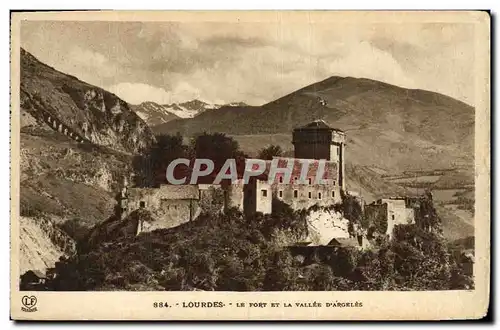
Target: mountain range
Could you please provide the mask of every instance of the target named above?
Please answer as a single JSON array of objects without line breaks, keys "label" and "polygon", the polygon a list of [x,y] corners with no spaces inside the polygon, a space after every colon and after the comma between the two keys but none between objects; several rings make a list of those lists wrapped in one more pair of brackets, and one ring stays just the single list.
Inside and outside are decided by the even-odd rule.
[{"label": "mountain range", "polygon": [[207,110],[218,109],[224,106],[233,107],[242,106],[246,106],[246,104],[241,102],[235,103],[230,103],[226,105],[218,104],[211,104],[197,99],[181,103],[161,104],[149,101],[136,105],[131,105],[131,109],[150,126],[156,126],[177,119],[181,119],[192,118]]},{"label": "mountain range", "polygon": [[193,118],[180,118],[152,127],[153,131],[158,134],[179,132],[187,137],[204,131],[211,132],[222,132],[235,136],[245,148],[254,151],[264,144],[277,143],[287,150],[291,150],[291,133],[294,128],[318,119],[324,119],[332,126],[346,131],[347,139],[347,158],[355,164],[360,164],[385,171],[397,171],[457,167],[473,168],[474,107],[439,93],[422,90],[408,89],[369,79],[335,76],[305,87],[261,106],[239,106],[233,107],[223,106],[217,109],[207,110]]}]

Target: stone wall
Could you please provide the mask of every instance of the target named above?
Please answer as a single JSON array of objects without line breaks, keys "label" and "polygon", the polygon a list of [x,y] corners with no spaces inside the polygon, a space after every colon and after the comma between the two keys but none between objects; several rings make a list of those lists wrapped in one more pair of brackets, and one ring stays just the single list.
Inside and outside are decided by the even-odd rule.
[{"label": "stone wall", "polygon": [[225,202],[226,208],[235,208],[243,212],[244,210],[244,185],[242,180],[238,180],[238,181],[232,184],[228,185],[225,189]]},{"label": "stone wall", "polygon": [[306,209],[314,205],[323,206],[329,206],[341,202],[340,186],[331,183],[329,184],[300,184],[296,183],[288,184],[278,184],[273,184],[273,193],[275,197],[290,205],[295,210]]},{"label": "stone wall", "polygon": [[256,193],[257,197],[256,202],[256,211],[265,214],[272,214],[272,188],[270,184],[266,181],[256,180]]},{"label": "stone wall", "polygon": [[28,111],[38,119],[44,121],[49,127],[58,132],[64,135],[77,142],[81,143],[85,142],[90,143],[88,139],[75,131],[68,125],[67,125],[61,120],[54,115],[45,110],[43,104],[39,103],[41,102],[38,98],[34,97],[29,99],[25,104]]},{"label": "stone wall", "polygon": [[191,218],[194,218],[198,207],[198,201],[194,200],[168,200],[164,199],[160,201],[160,208],[155,210],[148,209],[153,214],[154,221],[145,221],[139,222],[137,233],[151,231],[163,228],[170,228],[178,226],[184,223],[189,222]]},{"label": "stone wall", "polygon": [[268,214],[272,213],[272,192],[271,185],[266,181],[259,180],[255,179],[251,179],[248,184],[244,185],[243,192],[244,211],[246,215],[251,215],[257,212],[260,212],[264,214]]},{"label": "stone wall", "polygon": [[310,242],[314,245],[326,245],[334,238],[350,238],[349,229],[349,220],[343,218],[341,213],[326,209],[317,209],[319,210],[312,211],[308,214],[306,219],[308,227],[308,236],[305,241]]},{"label": "stone wall", "polygon": [[331,144],[301,144],[303,143],[294,145],[294,158],[311,159],[323,159],[330,160],[331,148]]},{"label": "stone wall", "polygon": [[154,230],[160,228],[170,228],[195,219],[199,214],[199,191],[197,186],[187,185],[164,185],[159,188],[130,188],[127,192],[127,213],[129,214],[138,209],[145,209],[150,211],[155,221],[142,224],[142,228],[139,228],[138,232]]},{"label": "stone wall", "polygon": [[392,237],[393,230],[395,225],[412,223],[411,219],[408,219],[409,213],[406,208],[406,203],[404,199],[382,199],[382,203],[387,203],[387,221],[388,223],[387,234]]},{"label": "stone wall", "polygon": [[365,217],[367,217],[371,223],[375,224],[376,226],[381,224],[381,222],[386,222],[387,226],[385,233],[391,237],[395,226],[402,224],[409,224],[414,223],[414,212],[413,208],[407,208],[405,199],[382,199],[365,206]]}]

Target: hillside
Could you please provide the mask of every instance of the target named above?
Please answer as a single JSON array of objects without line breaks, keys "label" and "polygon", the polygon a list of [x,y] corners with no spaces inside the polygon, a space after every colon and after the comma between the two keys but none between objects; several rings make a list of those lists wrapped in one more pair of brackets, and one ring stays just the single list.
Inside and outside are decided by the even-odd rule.
[{"label": "hillside", "polygon": [[108,218],[115,202],[113,195],[117,190],[124,176],[130,174],[133,153],[146,148],[155,140],[148,126],[129,108],[128,104],[108,92],[60,72],[38,61],[30,54],[21,49],[21,97],[20,120],[21,127],[20,152],[21,215],[29,217],[46,215],[56,223],[63,224],[69,221],[76,221],[83,227],[89,227]]},{"label": "hillside", "polygon": [[151,130],[129,107],[126,103],[110,93],[46,66],[21,49],[21,57],[20,160],[21,268],[23,272],[29,269],[35,269],[43,272],[63,255],[68,255],[68,245],[74,250],[76,242],[86,235],[89,229],[108,218],[112,213],[115,202],[114,196],[124,176],[129,175],[134,154],[148,147],[154,140]]},{"label": "hillside", "polygon": [[39,121],[50,123],[54,129],[69,133],[91,143],[131,153],[137,152],[145,149],[155,140],[148,126],[130,109],[128,104],[113,94],[79,80],[75,77],[60,72],[42,63],[29,53],[21,48],[21,79],[20,94],[21,108]]},{"label": "hillside", "polygon": [[[156,230],[132,237],[123,232],[113,231],[111,236],[86,250],[79,250],[78,257],[59,263],[56,267],[57,276],[44,289],[60,291],[87,290],[118,291],[343,291],[351,290],[360,291],[378,290],[387,291],[469,289],[473,287],[472,271],[465,273],[464,269],[472,269],[470,260],[463,260],[460,249],[455,249],[456,253],[450,255],[444,241],[436,235],[413,225],[401,226],[396,233],[398,237],[390,242],[374,240],[375,250],[360,251],[349,245],[336,246],[330,245],[312,249],[304,245],[284,246],[283,238],[303,237],[307,232],[304,221],[306,215],[302,212],[294,212],[285,205],[282,210],[271,215],[247,217],[236,211],[214,215],[202,214],[199,219],[173,228]],[[320,219],[316,219],[317,229],[333,232],[345,232],[346,227],[342,220],[327,225]],[[311,214],[314,219],[318,214]]]},{"label": "hillside", "polygon": [[20,217],[20,253],[19,257],[20,267],[20,274],[24,274],[27,270],[38,270],[44,272],[47,268],[54,267],[55,263],[61,256],[70,257],[76,252],[76,247],[75,242],[71,238],[58,228],[48,219],[41,217],[32,218]]},{"label": "hillside", "polygon": [[345,130],[347,134],[348,157],[354,164],[379,168],[389,171],[397,171],[435,168],[464,167],[472,169],[473,153],[474,108],[464,103],[444,95],[428,91],[407,89],[372,80],[347,77],[333,77],[306,87],[262,106],[252,107],[248,106],[224,107],[206,111],[192,119],[178,119],[154,127],[155,134],[180,132],[189,136],[203,131],[212,132],[223,132],[233,135],[258,136],[265,134],[270,142],[276,134],[285,138],[278,137],[279,143],[286,149],[290,148],[291,133],[294,128],[320,118],[325,120],[335,127]]},{"label": "hillside", "polygon": [[28,216],[35,216],[41,214],[49,215],[58,223],[76,219],[84,226],[88,227],[107,218],[112,210],[114,202],[113,195],[122,179],[130,170],[131,157],[108,148],[78,143],[63,135],[44,126],[29,125],[21,128],[20,151],[20,197],[21,215]]}]

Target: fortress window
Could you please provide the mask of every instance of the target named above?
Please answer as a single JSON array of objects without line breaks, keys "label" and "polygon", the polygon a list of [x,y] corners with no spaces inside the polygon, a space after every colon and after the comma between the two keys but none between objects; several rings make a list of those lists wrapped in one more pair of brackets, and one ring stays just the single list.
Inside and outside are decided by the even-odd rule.
[{"label": "fortress window", "polygon": [[262,189],[261,191],[262,195],[262,197],[267,197],[267,190],[266,189]]},{"label": "fortress window", "polygon": [[294,183],[297,183],[298,179],[297,177],[294,177]]},{"label": "fortress window", "polygon": [[279,198],[282,198],[283,196],[283,192],[281,189],[278,193]]},{"label": "fortress window", "polygon": [[279,178],[279,183],[283,183],[283,178],[281,175]]},{"label": "fortress window", "polygon": [[322,200],[320,199],[322,199],[322,195],[320,191],[318,194],[318,199]]},{"label": "fortress window", "polygon": [[312,197],[312,192],[309,192],[308,195],[309,199],[313,198]]},{"label": "fortress window", "polygon": [[312,178],[308,178],[308,181],[309,185],[312,184]]},{"label": "fortress window", "polygon": [[335,198],[335,191],[332,191],[331,194],[332,198]]},{"label": "fortress window", "polygon": [[298,190],[294,190],[294,198],[298,198]]},{"label": "fortress window", "polygon": [[333,185],[336,185],[336,181],[334,179],[333,181]]},{"label": "fortress window", "polygon": [[144,208],[145,206],[145,201],[140,201],[140,208]]},{"label": "fortress window", "polygon": [[392,220],[395,220],[395,215],[393,213],[392,217]]}]

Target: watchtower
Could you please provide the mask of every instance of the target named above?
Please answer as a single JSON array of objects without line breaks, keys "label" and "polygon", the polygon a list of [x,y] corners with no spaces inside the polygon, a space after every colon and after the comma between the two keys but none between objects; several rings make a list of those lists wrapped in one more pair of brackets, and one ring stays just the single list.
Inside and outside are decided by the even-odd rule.
[{"label": "watchtower", "polygon": [[294,129],[293,133],[294,155],[295,158],[310,159],[322,159],[338,163],[338,179],[340,187],[345,190],[345,182],[344,178],[345,168],[345,132],[339,129],[332,128],[323,120],[316,120],[304,126]]}]

